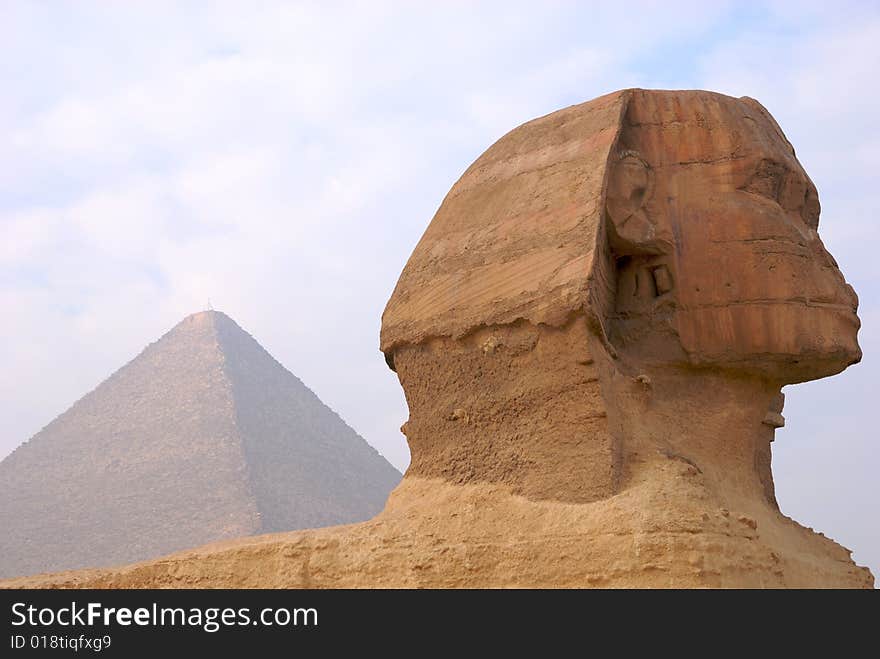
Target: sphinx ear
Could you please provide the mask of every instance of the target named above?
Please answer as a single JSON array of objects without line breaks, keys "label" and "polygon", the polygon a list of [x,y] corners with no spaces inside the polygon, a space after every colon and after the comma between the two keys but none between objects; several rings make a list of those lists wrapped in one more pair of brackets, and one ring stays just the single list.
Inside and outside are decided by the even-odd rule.
[{"label": "sphinx ear", "polygon": [[645,160],[634,149],[620,152],[610,168],[606,186],[605,213],[609,245],[616,272],[616,292],[615,309],[620,312],[633,313],[650,313],[660,304],[668,303],[675,286],[675,275],[672,261],[669,257],[669,245],[658,237],[658,229],[648,206],[654,188],[654,172]]},{"label": "sphinx ear", "polygon": [[650,167],[637,152],[630,150],[620,152],[611,166],[607,182],[605,203],[610,235],[612,242],[625,243],[637,249],[642,246],[646,247],[655,241],[656,233],[654,224],[647,215],[645,207],[653,189],[653,173]]}]

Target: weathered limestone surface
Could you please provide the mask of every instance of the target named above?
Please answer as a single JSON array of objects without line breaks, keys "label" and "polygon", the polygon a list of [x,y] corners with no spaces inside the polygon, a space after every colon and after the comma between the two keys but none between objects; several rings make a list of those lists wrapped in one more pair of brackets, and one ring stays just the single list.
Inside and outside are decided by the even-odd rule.
[{"label": "weathered limestone surface", "polygon": [[412,465],[381,514],[365,524],[226,542],[117,570],[56,575],[18,583],[73,586],[511,587],[872,587],[873,576],[852,562],[849,550],[787,518],[777,508],[771,470],[771,442],[782,423],[782,385],[834,375],[859,360],[857,299],[817,235],[819,204],[815,188],[774,120],[758,102],[708,92],[625,90],[531,121],[503,137],[471,166],[448,194],[407,264],[383,316],[381,348],[405,390],[411,416],[403,428],[412,451]]}]

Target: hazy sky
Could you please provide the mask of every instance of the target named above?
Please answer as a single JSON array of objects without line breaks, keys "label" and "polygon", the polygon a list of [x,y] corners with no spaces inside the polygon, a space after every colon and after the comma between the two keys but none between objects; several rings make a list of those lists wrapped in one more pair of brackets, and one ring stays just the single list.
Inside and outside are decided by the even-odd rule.
[{"label": "hazy sky", "polygon": [[408,463],[408,449],[398,429],[408,415],[402,391],[378,352],[379,318],[402,267],[449,187],[477,156],[506,131],[532,118],[622,87],[701,88],[757,98],[775,115],[819,189],[823,209],[819,232],[861,298],[863,362],[837,377],[786,389],[786,426],[773,445],[777,493],[784,512],[842,542],[880,578],[880,463],[875,398],[880,372],[880,265],[875,238],[880,161],[880,6],[876,3],[609,2],[385,3],[373,0],[357,4],[231,3],[125,2],[3,2],[0,6],[0,310],[0,457],[4,456],[188,314],[212,305],[230,315],[400,469]]}]

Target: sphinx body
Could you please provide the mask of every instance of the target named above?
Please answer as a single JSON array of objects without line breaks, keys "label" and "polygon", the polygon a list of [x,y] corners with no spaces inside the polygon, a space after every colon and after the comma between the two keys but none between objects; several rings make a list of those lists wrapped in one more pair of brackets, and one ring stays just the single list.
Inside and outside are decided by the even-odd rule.
[{"label": "sphinx body", "polygon": [[529,122],[507,134],[480,157],[451,189],[411,257],[384,312],[380,347],[404,388],[411,415],[402,428],[411,447],[412,465],[380,515],[364,524],[227,542],[116,570],[87,571],[39,578],[40,585],[286,587],[872,587],[871,572],[854,564],[847,549],[782,515],[776,503],[771,468],[771,441],[783,423],[781,386],[835,374],[858,360],[856,297],[818,237],[818,194],[776,122],[758,102],[710,93],[624,90]]}]

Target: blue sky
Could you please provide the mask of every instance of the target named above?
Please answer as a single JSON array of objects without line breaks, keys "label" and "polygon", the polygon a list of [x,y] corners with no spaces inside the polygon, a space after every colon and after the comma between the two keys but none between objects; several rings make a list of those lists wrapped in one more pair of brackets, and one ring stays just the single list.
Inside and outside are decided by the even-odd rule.
[{"label": "blue sky", "polygon": [[880,10],[877,3],[738,2],[372,3],[3,2],[0,6],[0,80],[5,96],[0,108],[0,359],[0,455],[5,455],[189,313],[214,305],[230,314],[398,467],[405,468],[409,455],[399,429],[407,410],[399,385],[377,351],[380,316],[401,269],[447,190],[471,161],[503,133],[535,116],[624,87],[701,88],[759,99],[778,119],[819,190],[823,209],[819,232],[861,298],[863,362],[834,378],[787,388],[786,426],[774,444],[774,468],[782,511],[854,549],[856,559],[880,575],[880,469],[873,395],[880,372],[880,268],[875,254],[877,173],[880,169],[880,98],[875,79],[880,66]]}]

